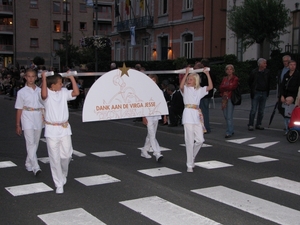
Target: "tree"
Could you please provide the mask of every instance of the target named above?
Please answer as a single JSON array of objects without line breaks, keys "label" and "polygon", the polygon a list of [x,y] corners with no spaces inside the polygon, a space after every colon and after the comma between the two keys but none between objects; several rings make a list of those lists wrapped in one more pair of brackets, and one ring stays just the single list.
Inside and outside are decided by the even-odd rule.
[{"label": "tree", "polygon": [[36,56],[35,58],[34,56],[33,63],[38,66],[43,65],[44,65],[45,61],[44,58],[40,57],[41,56]]},{"label": "tree", "polygon": [[244,4],[240,6],[235,6],[229,14],[228,21],[228,26],[236,35],[236,36],[242,40],[244,51],[248,48],[255,43],[260,44],[260,55],[262,58],[263,54],[264,42],[268,42],[272,46],[279,49],[280,40],[280,36],[289,32],[285,29],[291,24],[291,19],[289,16],[289,9],[283,4],[283,0],[244,0]]}]

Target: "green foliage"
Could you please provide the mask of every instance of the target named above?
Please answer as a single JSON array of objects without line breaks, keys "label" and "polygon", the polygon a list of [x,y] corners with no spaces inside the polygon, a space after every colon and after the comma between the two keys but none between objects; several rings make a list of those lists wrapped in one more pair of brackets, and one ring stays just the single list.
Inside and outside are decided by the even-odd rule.
[{"label": "green foliage", "polygon": [[257,43],[261,45],[266,41],[270,43],[273,46],[278,48],[280,41],[279,39],[281,35],[288,33],[286,29],[291,23],[291,19],[289,16],[290,12],[283,2],[283,0],[245,0],[243,5],[237,6],[229,13],[228,22],[228,26],[237,36],[237,37],[242,39],[243,45],[245,50],[253,44]]},{"label": "green foliage", "polygon": [[33,62],[34,64],[39,66],[40,65],[44,65],[45,61],[44,58],[40,57],[41,56],[36,56],[35,58],[34,56]]},{"label": "green foliage", "polygon": [[173,64],[175,67],[175,69],[180,69],[185,68],[188,64],[186,57],[178,57],[178,58],[174,60]]}]

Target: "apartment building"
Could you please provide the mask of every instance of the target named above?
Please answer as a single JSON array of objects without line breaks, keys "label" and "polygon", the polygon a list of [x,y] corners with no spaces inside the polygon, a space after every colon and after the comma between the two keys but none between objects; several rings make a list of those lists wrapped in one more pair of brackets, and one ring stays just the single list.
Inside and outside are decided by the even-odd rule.
[{"label": "apartment building", "polygon": [[[2,63],[0,65],[5,67],[9,65],[30,66],[32,59],[36,56],[44,57],[46,66],[50,66],[56,63],[59,65],[59,57],[55,56],[55,51],[64,47],[64,43],[60,41],[68,33],[71,37],[70,43],[80,47],[80,42],[83,36],[104,35],[108,35],[111,31],[111,0],[47,0],[0,0],[0,60]],[[70,65],[73,59],[68,59]]]},{"label": "apartment building", "polygon": [[226,14],[227,0],[144,0],[115,0],[114,5],[114,15],[112,20],[113,28],[111,35],[112,45],[112,60],[118,61],[127,60],[158,60],[175,59],[178,57],[197,58],[214,57],[224,56],[226,47]]}]

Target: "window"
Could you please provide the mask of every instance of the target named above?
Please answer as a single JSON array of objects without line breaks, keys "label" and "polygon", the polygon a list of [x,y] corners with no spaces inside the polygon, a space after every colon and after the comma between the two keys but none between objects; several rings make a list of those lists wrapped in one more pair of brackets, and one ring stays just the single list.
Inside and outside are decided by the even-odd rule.
[{"label": "window", "polygon": [[38,19],[30,19],[30,27],[33,28],[37,28],[38,26]]},{"label": "window", "polygon": [[160,0],[160,14],[162,15],[167,14],[168,6],[168,0]]},{"label": "window", "polygon": [[38,38],[30,38],[30,47],[34,48],[38,48],[39,47]]},{"label": "window", "polygon": [[53,2],[53,13],[61,13],[61,6],[60,2]]},{"label": "window", "polygon": [[65,15],[66,11],[67,11],[68,14],[70,14],[70,3],[68,2],[69,3],[64,2],[63,7],[63,11]]},{"label": "window", "polygon": [[54,23],[54,32],[58,32],[57,33],[61,32],[61,30],[60,21],[56,21],[52,22]]},{"label": "window", "polygon": [[68,22],[64,21],[63,24],[63,31],[66,32],[67,30],[67,33],[70,29],[69,28],[69,20]]},{"label": "window", "polygon": [[60,42],[59,40],[58,40],[53,40],[53,50],[55,51],[60,50],[60,45],[61,47]]},{"label": "window", "polygon": [[133,60],[133,48],[131,44],[131,43],[130,39],[127,43],[127,60]]},{"label": "window", "polygon": [[79,11],[82,12],[87,12],[86,4],[84,4],[80,3],[79,8],[80,6]]},{"label": "window", "polygon": [[193,5],[192,7],[193,0],[183,0],[183,9],[186,10],[192,9]]},{"label": "window", "polygon": [[187,58],[192,58],[193,56],[193,38],[192,34],[186,34],[183,38],[183,56],[185,56]]},{"label": "window", "polygon": [[86,30],[87,29],[86,26],[87,28],[87,23],[85,22],[80,22],[80,30]]},{"label": "window", "polygon": [[39,8],[38,7],[38,0],[30,0],[30,8],[35,9]]},{"label": "window", "polygon": [[115,43],[115,61],[120,61],[121,60],[120,55],[120,51],[121,53],[120,48],[120,42],[116,42],[118,43]]},{"label": "window", "polygon": [[142,58],[144,61],[148,61],[148,51],[149,47],[148,42],[149,44],[149,40],[147,37],[145,40],[144,38],[142,42],[143,44],[143,50],[142,48],[143,52],[142,51],[143,56]]}]

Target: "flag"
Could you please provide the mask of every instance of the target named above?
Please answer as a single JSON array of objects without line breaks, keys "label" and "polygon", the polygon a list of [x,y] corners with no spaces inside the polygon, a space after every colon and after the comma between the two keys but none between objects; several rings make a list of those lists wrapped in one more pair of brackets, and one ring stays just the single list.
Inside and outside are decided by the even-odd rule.
[{"label": "flag", "polygon": [[130,0],[126,0],[125,7],[126,14],[129,15],[129,13],[131,2]]},{"label": "flag", "polygon": [[130,27],[130,32],[131,40],[131,44],[132,46],[136,45],[135,36],[135,26],[131,26],[133,27]]},{"label": "flag", "polygon": [[115,17],[116,17],[120,16],[119,7],[117,3],[117,0],[115,0]]},{"label": "flag", "polygon": [[140,8],[143,9],[144,9],[144,0],[140,0]]}]

